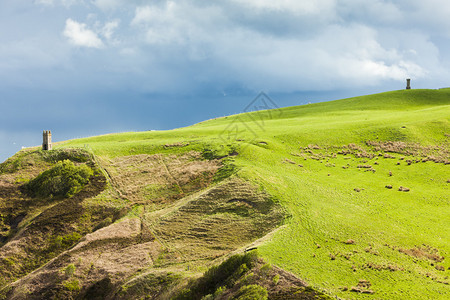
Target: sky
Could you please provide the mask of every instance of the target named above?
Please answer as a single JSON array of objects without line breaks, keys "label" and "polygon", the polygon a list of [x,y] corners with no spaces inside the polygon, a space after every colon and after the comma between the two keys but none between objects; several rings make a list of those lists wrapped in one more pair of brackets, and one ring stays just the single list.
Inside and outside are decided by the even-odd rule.
[{"label": "sky", "polygon": [[207,119],[241,112],[262,90],[280,107],[324,101],[405,88],[407,78],[411,78],[413,88],[438,88],[450,86],[450,3],[446,0],[240,0],[205,1],[183,0],[173,1],[155,0],[0,0],[0,163],[23,147],[42,144],[42,130],[51,130],[55,141],[115,132],[171,129],[190,125]]}]

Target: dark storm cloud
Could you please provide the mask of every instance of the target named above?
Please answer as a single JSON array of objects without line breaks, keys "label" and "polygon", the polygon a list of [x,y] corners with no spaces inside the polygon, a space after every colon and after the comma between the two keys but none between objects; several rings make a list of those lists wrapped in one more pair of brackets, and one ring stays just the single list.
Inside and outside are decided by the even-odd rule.
[{"label": "dark storm cloud", "polygon": [[[225,100],[237,95],[251,96],[261,90],[281,94],[317,92],[375,90],[379,91],[403,87],[406,76],[413,78],[413,86],[435,88],[449,85],[450,54],[446,50],[450,45],[450,4],[443,0],[418,1],[356,0],[320,0],[308,1],[288,0],[160,1],[126,0],[41,0],[30,1],[2,0],[0,5],[0,109],[10,114],[1,120],[0,138],[3,145],[13,145],[6,132],[16,128],[25,138],[31,130],[38,131],[59,125],[67,138],[94,126],[102,130],[132,130],[152,127],[167,128],[179,126],[178,118],[164,117],[160,114],[151,115],[151,122],[140,111],[151,108],[165,110],[162,99],[178,102],[174,107],[184,107],[185,121],[183,125],[222,113],[239,112],[232,106],[239,102]],[[38,117],[46,105],[56,107],[46,124]],[[121,111],[128,111],[120,121],[110,123],[108,118],[117,118]],[[200,104],[207,107],[213,100],[215,104],[199,113]],[[30,114],[16,113],[32,108],[35,112]],[[36,98],[42,106],[35,107]],[[66,107],[65,117],[60,116]]]}]

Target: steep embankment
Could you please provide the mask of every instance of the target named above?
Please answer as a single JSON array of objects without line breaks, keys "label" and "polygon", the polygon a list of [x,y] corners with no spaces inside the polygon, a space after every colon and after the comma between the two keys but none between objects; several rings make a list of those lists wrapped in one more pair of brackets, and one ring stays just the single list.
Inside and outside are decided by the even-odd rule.
[{"label": "steep embankment", "polygon": [[[199,276],[209,266],[218,262],[234,251],[245,246],[262,237],[280,225],[285,213],[270,197],[255,186],[238,179],[226,179],[236,171],[231,163],[226,164],[209,151],[203,151],[204,157],[193,151],[177,155],[145,154],[107,159],[97,159],[84,150],[61,149],[48,152],[38,150],[24,151],[2,165],[1,184],[8,188],[2,189],[3,240],[0,255],[2,282],[1,296],[12,299],[91,298],[126,299],[147,295],[156,299],[176,296],[187,283],[186,278]],[[280,293],[296,288],[298,295],[308,295],[311,299],[317,296],[314,291],[301,289],[306,284],[285,275],[273,292]],[[72,194],[67,194],[77,177],[77,170],[85,170],[91,167],[90,180]],[[250,272],[248,267],[238,272],[236,280]],[[207,286],[215,290],[223,285],[219,282]],[[229,151],[228,159],[237,153]],[[155,286],[154,278],[158,278],[159,286]],[[281,271],[273,272],[272,277],[279,273],[283,276]],[[38,191],[30,190],[36,186]]]},{"label": "steep embankment", "polygon": [[[2,210],[5,241],[0,254],[16,245],[18,255],[3,256],[1,269],[9,286],[2,292],[9,297],[26,293],[37,297],[41,295],[131,297],[146,295],[156,298],[174,297],[187,285],[186,278],[198,276],[210,266],[219,263],[226,256],[259,240],[256,244],[263,258],[295,274],[313,286],[344,298],[405,299],[448,298],[449,294],[450,215],[449,202],[450,89],[399,91],[316,104],[225,117],[170,131],[115,134],[65,142],[55,146],[63,153],[71,153],[71,148],[86,147],[92,154],[89,164],[98,171],[86,188],[101,180],[108,182],[99,194],[82,197],[83,191],[69,199],[37,199],[23,194],[19,187],[51,165],[42,152],[20,152],[2,166]],[[212,271],[188,286],[191,292],[185,290],[177,297],[188,297],[211,294],[209,298],[239,297],[240,293],[263,293],[266,288],[270,299],[282,295],[320,297],[320,293],[301,288],[305,283],[278,269],[275,273],[266,272],[258,262],[249,266],[240,266],[225,278],[215,278]],[[40,248],[47,249],[56,239],[58,247],[45,257],[26,247],[26,238],[36,219],[67,201],[76,209],[75,217],[55,240],[56,231],[41,238]],[[263,238],[284,222],[285,226]],[[259,281],[263,282],[260,287],[252,286]],[[37,155],[45,158],[29,159]]]}]

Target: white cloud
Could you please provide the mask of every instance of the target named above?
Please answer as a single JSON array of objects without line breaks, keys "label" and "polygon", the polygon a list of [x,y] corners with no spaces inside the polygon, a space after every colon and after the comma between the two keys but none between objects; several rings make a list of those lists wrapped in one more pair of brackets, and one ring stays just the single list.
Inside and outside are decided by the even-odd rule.
[{"label": "white cloud", "polygon": [[48,5],[53,5],[54,0],[35,0],[35,1],[37,4]]},{"label": "white cloud", "polygon": [[[255,90],[262,89],[268,89],[274,91],[289,91],[311,89],[317,90],[343,88],[344,89],[376,85],[387,80],[403,81],[406,77],[421,78],[427,73],[424,69],[412,61],[406,60],[395,50],[384,49],[374,38],[376,34],[365,28],[361,27],[351,28],[329,28],[324,34],[311,39],[301,40],[268,39],[263,36],[258,37],[245,32],[234,41],[239,47],[228,44],[224,41],[219,41],[218,47],[225,51],[217,60],[223,60],[223,68],[232,68],[235,80],[246,83],[247,87]],[[333,43],[329,43],[330,37],[333,37]]]},{"label": "white cloud", "polygon": [[[232,15],[236,12],[228,6],[206,5],[194,5],[189,2],[176,2],[168,1],[163,5],[157,5],[138,7],[131,23],[133,29],[142,34],[143,42],[163,51],[156,51],[160,64],[192,66],[192,70],[186,70],[187,74],[196,70],[196,77],[206,81],[217,81],[213,84],[226,85],[232,82],[238,82],[251,89],[270,89],[276,91],[289,91],[305,89],[326,89],[359,87],[380,84],[384,81],[402,81],[407,77],[419,78],[427,76],[429,68],[435,68],[437,64],[421,64],[412,53],[417,50],[421,56],[435,55],[431,47],[421,48],[413,42],[410,44],[405,42],[395,45],[385,42],[387,33],[357,22],[353,23],[332,18],[325,22],[319,18],[308,18],[308,27],[311,32],[320,23],[320,29],[311,34],[304,30],[294,31],[289,35],[277,34],[268,34],[265,27],[267,22],[258,22],[251,24],[237,21]],[[285,10],[287,15],[293,12],[297,14],[320,14],[319,4],[323,4],[330,11],[334,10],[335,1],[316,1],[306,4],[302,1],[249,1],[232,0],[233,4],[245,10],[249,22],[253,22],[254,18],[264,11],[264,17],[271,17],[270,11],[277,13]],[[385,18],[390,21],[398,12],[395,6],[376,1],[372,7],[377,7],[379,12],[393,13]],[[299,17],[295,24],[295,18],[291,19],[293,28],[305,25],[303,17]],[[202,66],[202,62],[213,62],[215,73]],[[407,39],[414,41],[418,34],[411,34]],[[247,6],[252,6],[254,10],[249,10]]]},{"label": "white cloud", "polygon": [[209,39],[206,35],[210,35],[209,30],[216,27],[221,18],[218,13],[217,9],[208,7],[199,7],[188,5],[184,3],[179,4],[168,0],[165,5],[159,6],[146,6],[136,8],[135,15],[131,23],[132,26],[144,33],[144,39],[146,43],[156,45],[185,45],[195,47],[206,38]]},{"label": "white cloud", "polygon": [[271,0],[232,0],[240,5],[263,10],[280,11],[290,13],[299,14],[297,15],[314,14],[323,13],[328,10],[333,9],[336,4],[336,0],[310,0],[306,1],[292,0],[279,0],[275,1]]},{"label": "white cloud", "polygon": [[[444,69],[450,67],[450,56],[447,52],[449,41],[441,37],[450,35],[450,4],[443,0],[431,0],[427,2],[416,0],[373,0],[368,2],[364,0],[225,0],[221,1],[167,0],[78,0],[81,5],[67,9],[59,8],[58,12],[73,18],[62,17],[58,22],[67,22],[63,33],[73,45],[105,49],[100,53],[92,52],[82,59],[70,57],[71,48],[65,45],[66,61],[87,72],[98,63],[101,70],[108,68],[111,78],[126,77],[130,83],[142,82],[145,90],[163,92],[167,89],[181,91],[185,89],[206,87],[216,89],[236,85],[256,90],[265,89],[287,92],[298,90],[347,89],[403,81],[407,77],[435,80],[439,78],[450,78],[449,72]],[[39,0],[41,4],[54,5],[52,9],[45,10],[47,14],[56,13],[57,4],[73,2],[77,0]],[[75,21],[75,16],[83,16],[84,23]],[[3,59],[4,63],[11,67],[9,59]]]},{"label": "white cloud", "polygon": [[174,17],[180,5],[172,1],[167,1],[164,5],[160,7],[155,5],[151,6],[148,5],[146,6],[137,7],[135,11],[135,15],[131,23],[133,25],[157,22],[162,22],[170,20],[175,21]]},{"label": "white cloud", "polygon": [[153,16],[157,15],[153,12],[157,9],[149,6],[145,6],[143,7],[137,7],[135,11],[135,15],[131,23],[132,25],[136,25],[138,24],[147,22],[151,20]]},{"label": "white cloud", "polygon": [[104,45],[102,41],[94,31],[87,29],[87,25],[83,23],[79,23],[69,18],[66,21],[66,25],[63,33],[69,40],[73,44],[79,46],[96,48],[100,48]]},{"label": "white cloud", "polygon": [[115,31],[119,26],[119,20],[114,20],[106,23],[105,24],[101,30],[101,34],[107,39],[110,40]]}]

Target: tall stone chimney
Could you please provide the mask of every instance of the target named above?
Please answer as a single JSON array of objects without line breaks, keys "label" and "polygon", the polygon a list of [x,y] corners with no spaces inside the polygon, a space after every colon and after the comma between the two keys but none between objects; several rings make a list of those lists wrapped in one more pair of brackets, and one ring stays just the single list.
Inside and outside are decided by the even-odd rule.
[{"label": "tall stone chimney", "polygon": [[407,84],[406,89],[408,89],[406,90],[411,89],[410,83],[411,81],[411,79],[407,78],[409,79],[406,79]]},{"label": "tall stone chimney", "polygon": [[51,131],[45,131],[44,129],[43,134],[43,139],[42,150],[52,150],[52,146]]}]

